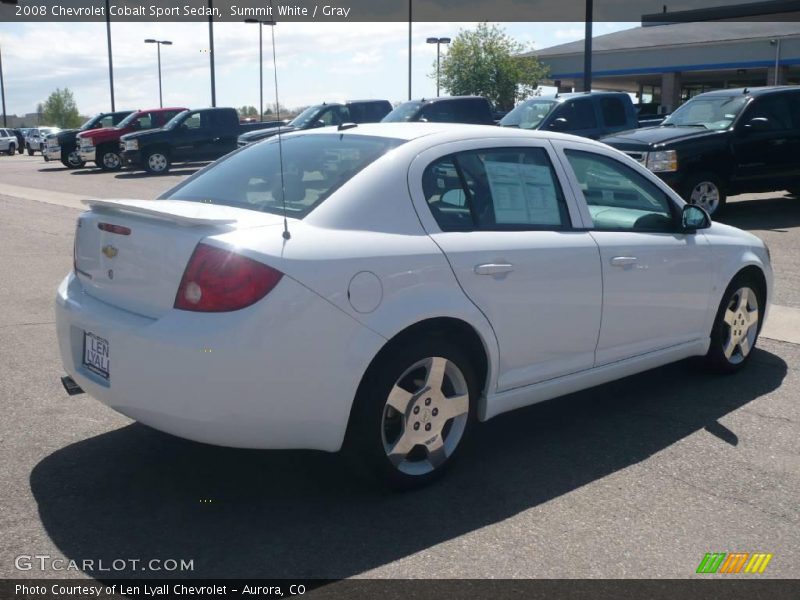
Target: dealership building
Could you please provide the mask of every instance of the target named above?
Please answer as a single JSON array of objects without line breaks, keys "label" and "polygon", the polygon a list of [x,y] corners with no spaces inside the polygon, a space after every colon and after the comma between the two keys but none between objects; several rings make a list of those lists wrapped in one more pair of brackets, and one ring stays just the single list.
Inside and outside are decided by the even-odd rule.
[{"label": "dealership building", "polygon": [[[800,13],[768,11],[785,2],[761,2],[699,11],[645,15],[642,19],[642,26],[592,38],[592,89],[625,91],[637,94],[641,102],[660,106],[662,112],[670,112],[693,95],[714,89],[800,83]],[[531,52],[549,68],[549,83],[564,91],[583,90],[584,44],[582,40]]]}]

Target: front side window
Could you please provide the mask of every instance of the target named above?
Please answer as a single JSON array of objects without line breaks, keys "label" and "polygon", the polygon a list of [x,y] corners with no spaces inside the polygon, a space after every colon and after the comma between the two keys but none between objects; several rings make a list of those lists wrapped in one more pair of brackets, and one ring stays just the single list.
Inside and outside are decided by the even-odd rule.
[{"label": "front side window", "polygon": [[419,110],[423,103],[419,101],[409,101],[399,105],[382,119],[382,122],[404,122],[416,119]]},{"label": "front side window", "polygon": [[618,127],[625,126],[627,122],[627,118],[626,114],[625,105],[621,99],[617,97],[601,97],[600,104],[601,111],[605,125],[609,127]]},{"label": "front side window", "polygon": [[367,136],[332,134],[313,135],[295,135],[282,139],[282,171],[277,137],[263,143],[253,144],[216,163],[210,168],[195,175],[164,195],[161,199],[176,199],[224,205],[283,215],[284,201],[287,216],[301,219],[364,168],[392,149],[402,144],[403,140]]},{"label": "front side window", "polygon": [[566,130],[569,131],[592,129],[597,127],[597,120],[592,102],[588,99],[568,101],[564,103],[555,116],[557,118],[563,118],[567,120]]},{"label": "front side window", "polygon": [[754,118],[766,118],[769,131],[785,131],[793,128],[793,108],[790,102],[787,94],[773,94],[755,99],[748,108],[744,118],[745,123]]},{"label": "front side window", "polygon": [[203,124],[204,119],[203,114],[199,112],[196,112],[189,115],[184,121],[181,126],[182,127],[189,130],[195,130],[200,129]]},{"label": "front side window", "polygon": [[423,174],[422,187],[428,206],[442,231],[503,230],[561,230],[569,227],[569,215],[562,192],[546,152],[540,148],[495,148],[462,152],[444,157],[429,165]]},{"label": "front side window", "polygon": [[578,182],[592,218],[594,228],[600,230],[629,231],[647,231],[666,232],[675,230],[675,218],[673,204],[667,195],[654,184],[629,167],[612,158],[590,152],[567,150],[566,155]]}]

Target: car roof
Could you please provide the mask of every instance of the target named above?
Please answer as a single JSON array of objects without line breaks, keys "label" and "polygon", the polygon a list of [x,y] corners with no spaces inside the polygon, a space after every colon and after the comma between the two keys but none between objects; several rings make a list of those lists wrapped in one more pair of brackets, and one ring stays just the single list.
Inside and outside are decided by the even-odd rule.
[{"label": "car roof", "polygon": [[605,147],[605,145],[586,138],[577,138],[573,135],[544,131],[527,130],[489,125],[480,125],[453,123],[412,122],[381,122],[361,124],[341,130],[334,126],[288,133],[284,136],[332,134],[360,135],[399,139],[407,141],[428,137],[437,143],[479,138],[499,138],[540,140],[545,139],[579,141],[583,143]]},{"label": "car roof", "polygon": [[739,95],[748,96],[757,96],[780,91],[798,90],[798,86],[762,86],[758,87],[730,88],[706,92],[695,97],[703,96],[704,97],[727,97]]}]

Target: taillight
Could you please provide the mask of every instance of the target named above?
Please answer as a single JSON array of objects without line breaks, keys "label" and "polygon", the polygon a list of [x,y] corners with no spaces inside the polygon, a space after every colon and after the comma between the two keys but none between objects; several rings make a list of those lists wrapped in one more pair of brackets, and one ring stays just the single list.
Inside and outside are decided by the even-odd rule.
[{"label": "taillight", "polygon": [[184,272],[175,300],[174,308],[184,310],[204,312],[221,312],[238,310],[253,304],[265,296],[277,285],[283,274],[279,271],[261,263],[231,251],[200,243],[195,249]]},{"label": "taillight", "polygon": [[122,235],[131,235],[131,229],[127,227],[108,223],[100,222],[98,225],[98,229],[111,233]]}]

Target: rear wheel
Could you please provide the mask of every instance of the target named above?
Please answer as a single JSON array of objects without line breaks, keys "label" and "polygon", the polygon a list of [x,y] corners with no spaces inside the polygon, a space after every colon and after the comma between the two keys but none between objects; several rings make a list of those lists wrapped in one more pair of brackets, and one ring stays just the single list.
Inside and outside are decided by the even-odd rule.
[{"label": "rear wheel", "polygon": [[711,335],[710,348],[706,356],[707,363],[715,370],[726,373],[732,373],[744,367],[752,354],[760,332],[762,311],[765,301],[759,287],[751,276],[739,275],[733,280],[726,290],[717,313]]},{"label": "rear wheel", "polygon": [[719,177],[711,173],[702,173],[702,174],[691,176],[685,184],[683,196],[686,201],[704,208],[712,217],[721,213],[725,207],[726,201],[726,195],[724,187]]},{"label": "rear wheel", "polygon": [[8,150],[7,153],[9,156],[13,156],[15,154],[16,150],[16,145],[12,143],[10,145]]},{"label": "rear wheel", "polygon": [[122,166],[122,160],[118,150],[108,147],[103,148],[98,148],[99,159],[97,162],[101,169],[108,171],[118,171]]},{"label": "rear wheel", "polygon": [[432,338],[403,346],[401,351],[390,351],[371,367],[359,389],[347,437],[346,450],[359,468],[366,468],[372,477],[394,489],[408,489],[423,485],[437,478],[449,467],[473,425],[477,390],[473,366],[465,353],[456,345],[444,340]]},{"label": "rear wheel", "polygon": [[169,156],[166,152],[159,150],[152,150],[147,153],[144,158],[144,167],[147,172],[153,174],[161,174],[169,171],[171,164]]}]

